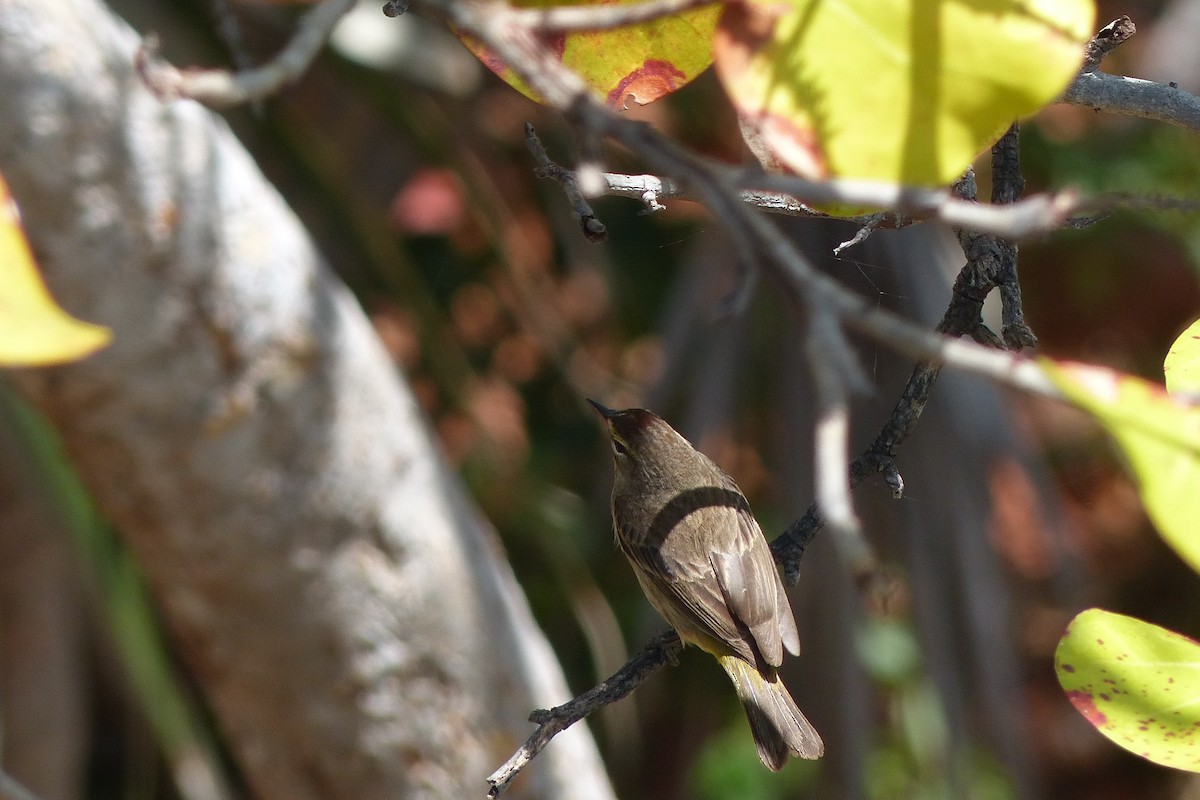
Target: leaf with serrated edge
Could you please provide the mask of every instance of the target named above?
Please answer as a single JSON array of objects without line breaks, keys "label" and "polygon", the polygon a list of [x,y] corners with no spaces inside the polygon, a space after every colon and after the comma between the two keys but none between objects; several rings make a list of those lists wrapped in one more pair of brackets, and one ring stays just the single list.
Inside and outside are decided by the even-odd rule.
[{"label": "leaf with serrated edge", "polygon": [[1195,772],[1200,770],[1200,644],[1184,636],[1137,619],[1092,608],[1079,614],[1071,623],[1055,651],[1055,670],[1062,688],[1077,710],[1102,734],[1120,746],[1157,764]]}]

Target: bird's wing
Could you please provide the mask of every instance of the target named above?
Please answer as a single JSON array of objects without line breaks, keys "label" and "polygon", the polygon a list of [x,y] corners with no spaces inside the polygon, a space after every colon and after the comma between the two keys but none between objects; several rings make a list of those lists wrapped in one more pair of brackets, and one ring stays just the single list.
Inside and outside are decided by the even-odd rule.
[{"label": "bird's wing", "polygon": [[725,524],[736,533],[710,555],[717,578],[733,616],[748,630],[759,652],[769,666],[778,666],[782,663],[783,647],[794,654],[799,650],[798,634],[792,612],[765,539],[756,521],[747,509],[729,509],[727,513],[736,515],[736,521],[731,519]]},{"label": "bird's wing", "polygon": [[[712,651],[714,647],[732,650],[752,664],[777,667],[782,661],[782,649],[797,653],[799,646],[795,622],[767,544],[743,496],[730,479],[730,486],[688,490],[667,503],[643,536],[619,532],[617,536],[654,605],[684,637]],[[619,525],[623,524],[619,512],[613,516]]]},{"label": "bird's wing", "polygon": [[659,528],[652,525],[648,533],[640,533],[614,508],[614,521],[617,527],[617,541],[631,563],[641,584],[652,604],[680,634],[682,638],[714,653],[723,654],[731,650],[751,663],[757,663],[753,642],[746,630],[740,627],[731,612],[709,557],[712,543],[703,541],[698,536],[702,531],[696,511],[711,507],[705,502],[693,503],[688,501],[690,510],[671,515],[669,523]]},{"label": "bird's wing", "polygon": [[[800,646],[797,626],[782,580],[779,575],[768,543],[748,504],[733,478],[716,466],[725,488],[736,492],[743,502],[736,507],[737,519],[735,544],[725,548],[726,552],[740,554],[740,562],[735,567],[728,558],[725,565],[717,568],[717,573],[730,599],[730,607],[751,632],[760,652],[770,666],[777,666],[783,661],[780,645],[793,655],[800,655]],[[733,600],[735,586],[741,594],[741,601]],[[743,585],[735,583],[739,577]]]},{"label": "bird's wing", "polygon": [[777,591],[781,640],[785,649],[794,656],[798,656],[801,650],[796,621],[782,580],[775,572]]}]

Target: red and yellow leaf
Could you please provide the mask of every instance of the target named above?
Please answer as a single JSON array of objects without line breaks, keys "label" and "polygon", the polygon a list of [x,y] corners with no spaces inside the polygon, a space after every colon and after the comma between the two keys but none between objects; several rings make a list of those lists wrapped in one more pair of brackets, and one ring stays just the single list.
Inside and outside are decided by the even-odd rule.
[{"label": "red and yellow leaf", "polygon": [[[546,42],[565,66],[577,73],[609,107],[622,109],[631,101],[640,105],[647,104],[680,88],[704,71],[712,61],[712,40],[720,7],[712,5],[633,26],[601,31],[577,32],[553,35]],[[510,68],[474,39],[464,36],[463,41],[481,61],[512,86],[536,101],[538,97]],[[552,0],[515,0],[514,6],[531,8],[577,5],[606,5],[612,2],[556,2]],[[622,3],[646,0],[616,0]]]},{"label": "red and yellow leaf", "polygon": [[1077,615],[1060,641],[1055,654],[1055,670],[1060,683],[1069,700],[1098,731],[1118,745],[1157,764],[1200,773],[1200,646],[1190,638],[1137,619],[1097,609],[1089,609]]}]

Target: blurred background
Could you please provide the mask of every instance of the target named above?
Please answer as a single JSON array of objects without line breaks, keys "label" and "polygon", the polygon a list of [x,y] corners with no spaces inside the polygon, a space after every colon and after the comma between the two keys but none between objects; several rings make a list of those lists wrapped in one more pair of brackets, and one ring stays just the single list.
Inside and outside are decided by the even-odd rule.
[{"label": "blurred background", "polygon": [[[701,206],[680,200],[651,216],[637,202],[607,197],[594,203],[611,236],[602,246],[586,243],[557,184],[534,177],[522,127],[532,121],[554,159],[574,165],[578,138],[560,120],[491,76],[444,28],[414,12],[389,21],[372,0],[347,17],[311,71],[277,97],[226,117],[365,308],[396,364],[413,386],[445,452],[498,532],[537,616],[578,693],[612,672],[664,625],[647,604],[610,534],[610,450],[583,398],[656,410],[733,474],[771,539],[811,503],[811,410],[800,320],[764,282],[736,314],[728,301],[746,279],[719,227]],[[1112,448],[1094,423],[1069,409],[945,373],[916,432],[899,453],[907,494],[898,502],[876,481],[855,494],[870,537],[898,584],[884,604],[865,604],[824,533],[809,551],[792,597],[805,649],[783,676],[827,742],[828,757],[772,775],[761,768],[734,693],[713,661],[693,653],[590,721],[622,798],[1200,798],[1197,780],[1141,761],[1103,739],[1069,706],[1052,673],[1052,653],[1067,620],[1095,604],[1200,637],[1200,582],[1156,537]],[[48,647],[38,663],[67,670],[84,715],[5,717],[4,756],[36,764],[49,740],[78,752],[89,766],[83,795],[65,780],[58,798],[185,798],[246,795],[196,689],[176,666],[132,565],[78,486],[42,424],[10,396],[1,405],[10,440],[0,442],[0,499],[40,496],[47,524],[63,534],[33,543],[0,533],[0,650]],[[1026,314],[1046,355],[1104,364],[1157,380],[1173,337],[1200,314],[1200,225],[1194,215],[1137,211],[1021,246],[1020,267]],[[1055,105],[1021,128],[1027,191],[1077,186],[1086,191],[1195,196],[1200,180],[1200,141],[1166,125]],[[876,302],[934,326],[963,259],[952,234],[929,225],[879,233],[835,258],[832,249],[855,232],[842,221],[780,219],[814,264]],[[164,55],[175,64],[244,66],[265,61],[286,42],[307,5],[229,0],[113,0],[112,7],[140,31],[160,33]],[[1104,70],[1200,87],[1200,2],[1138,3],[1138,34],[1104,63]],[[732,112],[711,72],[664,101],[630,110],[703,153],[733,162],[747,159]],[[894,406],[913,363],[865,340],[858,351],[877,390],[856,402],[852,449],[864,449]],[[0,691],[29,695],[51,680],[48,668],[0,674]],[[611,171],[644,171],[625,154],[609,149],[603,162]],[[32,596],[26,584],[43,568],[60,577]],[[1130,10],[1101,1],[1100,24]],[[37,635],[49,627],[71,633],[48,644]],[[986,157],[978,166],[982,197],[988,193]]]}]

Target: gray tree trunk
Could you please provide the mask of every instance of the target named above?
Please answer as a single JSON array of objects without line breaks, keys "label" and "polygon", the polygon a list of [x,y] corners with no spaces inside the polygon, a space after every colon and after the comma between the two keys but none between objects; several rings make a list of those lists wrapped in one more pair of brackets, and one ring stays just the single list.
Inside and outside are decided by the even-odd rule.
[{"label": "gray tree trunk", "polygon": [[[18,388],[55,424],[87,485],[124,537],[144,571],[173,636],[259,797],[292,800],[483,796],[485,776],[529,734],[528,711],[569,697],[560,670],[532,618],[497,542],[440,458],[418,409],[352,297],[322,264],[303,229],[220,120],[189,101],[163,105],[145,91],[131,70],[137,37],[94,0],[0,0],[0,166],[22,211],[27,233],[55,296],[72,314],[114,328],[114,345],[80,364],[15,374]],[[592,740],[581,726],[557,738],[513,790],[518,797],[601,798],[612,796]]]}]

